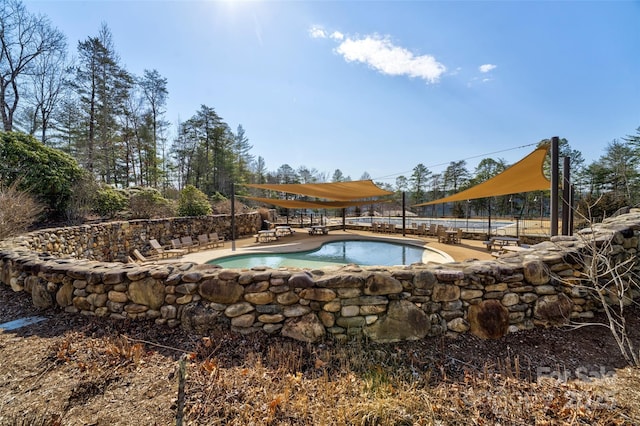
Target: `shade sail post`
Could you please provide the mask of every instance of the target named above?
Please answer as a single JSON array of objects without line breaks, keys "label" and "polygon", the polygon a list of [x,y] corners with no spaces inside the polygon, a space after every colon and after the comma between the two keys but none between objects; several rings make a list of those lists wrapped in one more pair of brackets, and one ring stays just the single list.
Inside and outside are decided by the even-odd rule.
[{"label": "shade sail post", "polygon": [[235,238],[236,219],[235,216],[235,184],[231,182],[231,231],[232,251],[236,251]]},{"label": "shade sail post", "polygon": [[572,207],[570,202],[571,197],[570,190],[571,192],[570,175],[570,158],[566,156],[563,159],[563,182],[562,189],[563,187],[562,208],[562,235],[570,235],[570,216]]},{"label": "shade sail post", "polygon": [[559,138],[556,136],[552,137],[551,152],[551,184],[550,193],[551,191],[550,200],[550,236],[558,236],[558,218],[559,214],[558,210],[559,186]]},{"label": "shade sail post", "polygon": [[488,198],[488,238],[492,237],[491,236],[491,198]]},{"label": "shade sail post", "polygon": [[571,188],[570,193],[570,212],[571,212],[569,220],[569,235],[573,235],[574,227],[574,208],[575,192],[575,188],[573,184],[572,184],[570,188]]},{"label": "shade sail post", "polygon": [[402,235],[406,237],[406,200],[405,193],[403,190],[402,195]]},{"label": "shade sail post", "polygon": [[345,231],[346,231],[346,208],[343,208],[342,211],[342,230]]}]

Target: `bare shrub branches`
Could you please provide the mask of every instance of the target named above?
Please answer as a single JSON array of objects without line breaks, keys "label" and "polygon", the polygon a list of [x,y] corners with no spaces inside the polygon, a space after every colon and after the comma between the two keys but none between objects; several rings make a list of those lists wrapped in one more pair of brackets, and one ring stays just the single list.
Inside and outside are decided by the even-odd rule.
[{"label": "bare shrub branches", "polygon": [[638,274],[638,262],[636,256],[622,247],[617,239],[622,238],[612,230],[607,232],[595,224],[590,215],[591,205],[587,213],[588,217],[582,217],[590,225],[580,233],[586,247],[583,253],[576,260],[580,263],[582,274],[579,278],[581,288],[585,289],[594,299],[598,301],[607,318],[607,326],[610,330],[623,357],[629,365],[640,366],[640,354],[629,337],[625,317],[625,307],[634,303],[634,297],[640,294],[640,280]]},{"label": "bare shrub branches", "polygon": [[0,184],[0,240],[21,234],[31,225],[35,222],[44,210],[44,205],[38,202],[29,194],[18,190],[19,181],[16,181],[8,187],[5,187]]}]

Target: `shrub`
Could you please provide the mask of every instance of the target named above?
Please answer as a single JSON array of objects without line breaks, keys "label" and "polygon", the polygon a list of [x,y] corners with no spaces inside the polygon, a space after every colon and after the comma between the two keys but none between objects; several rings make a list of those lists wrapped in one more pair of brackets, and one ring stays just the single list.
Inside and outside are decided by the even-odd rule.
[{"label": "shrub", "polygon": [[158,190],[151,188],[135,189],[129,199],[129,207],[132,218],[143,218],[166,217],[174,216],[174,209],[172,203],[163,197]]},{"label": "shrub", "polygon": [[71,157],[63,152],[44,145],[31,136],[16,132],[0,132],[0,181],[7,185],[18,182],[17,190],[29,192],[48,205],[52,212],[59,215],[63,215],[71,197],[74,183],[82,177],[82,170],[76,161]]},{"label": "shrub", "polygon": [[215,203],[228,200],[227,199],[227,198],[219,192],[217,191],[210,196],[211,203]]},{"label": "shrub", "polygon": [[95,203],[99,188],[98,184],[90,173],[83,171],[80,177],[73,184],[71,190],[71,195],[65,209],[65,215],[67,220],[73,223],[82,223],[95,209]]},{"label": "shrub", "polygon": [[212,210],[211,206],[207,197],[204,193],[192,185],[187,185],[181,192],[179,200],[178,211],[178,216],[202,216],[211,214]]},{"label": "shrub", "polygon": [[33,196],[17,189],[20,184],[20,181],[15,181],[8,187],[0,186],[0,240],[24,233],[38,218],[43,211],[45,206],[35,200]]},{"label": "shrub", "polygon": [[[227,214],[227,215],[231,213],[231,200],[226,199],[216,202],[212,202],[212,213],[215,214]],[[245,213],[253,210],[247,206],[236,199],[235,202],[235,214],[241,213]]]},{"label": "shrub", "polygon": [[104,186],[97,191],[94,210],[100,215],[112,218],[119,212],[125,209],[129,201],[126,195],[119,191],[109,186]]}]

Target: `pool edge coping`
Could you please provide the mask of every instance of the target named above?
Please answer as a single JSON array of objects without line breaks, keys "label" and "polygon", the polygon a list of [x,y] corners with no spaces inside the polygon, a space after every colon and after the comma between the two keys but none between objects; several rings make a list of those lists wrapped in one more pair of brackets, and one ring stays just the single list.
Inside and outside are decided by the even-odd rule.
[{"label": "pool edge coping", "polygon": [[[224,257],[243,254],[287,253],[317,249],[323,244],[327,242],[346,240],[385,241],[386,242],[416,245],[426,250],[439,255],[443,257],[443,261],[438,263],[447,263],[455,261],[453,257],[444,251],[429,246],[424,240],[408,237],[371,236],[354,233],[344,233],[340,234],[331,234],[306,238],[291,242],[287,242],[284,236],[281,243],[257,245],[253,245],[242,247],[237,247],[235,251],[231,249],[231,242],[227,241],[228,248],[206,250],[185,255],[180,259],[183,261],[189,261],[202,264]],[[431,264],[436,262],[429,261]]]}]

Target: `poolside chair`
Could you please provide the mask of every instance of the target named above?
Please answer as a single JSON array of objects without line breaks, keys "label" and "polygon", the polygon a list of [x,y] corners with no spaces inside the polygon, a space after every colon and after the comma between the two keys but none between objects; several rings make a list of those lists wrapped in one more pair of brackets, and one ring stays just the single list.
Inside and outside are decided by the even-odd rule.
[{"label": "poolside chair", "polygon": [[200,234],[197,239],[199,244],[199,247],[207,249],[216,247],[216,242],[210,240],[207,234]]},{"label": "poolside chair", "polygon": [[216,232],[209,234],[209,241],[215,244],[215,246],[218,246],[223,247],[224,245],[224,238],[219,237],[218,233]]},{"label": "poolside chair", "polygon": [[145,263],[149,263],[151,260],[152,262],[152,258],[148,258],[141,254],[139,250],[137,249],[133,249],[131,253],[136,261],[137,262]]},{"label": "poolside chair", "polygon": [[194,250],[198,250],[199,249],[199,245],[198,241],[193,241],[191,237],[192,236],[184,236],[180,238],[181,245],[182,243],[182,248],[186,249],[190,252]]},{"label": "poolside chair", "polygon": [[199,234],[197,238],[197,242],[198,242],[200,248],[205,249],[213,248],[214,247],[209,240],[207,234]]},{"label": "poolside chair", "polygon": [[159,242],[155,239],[150,239],[149,242],[153,250],[157,253],[160,258],[168,258],[174,256],[180,256],[186,253],[187,250],[176,248],[162,247]]},{"label": "poolside chair", "polygon": [[182,244],[179,238],[176,238],[171,240],[171,245],[173,249],[184,249]]}]

